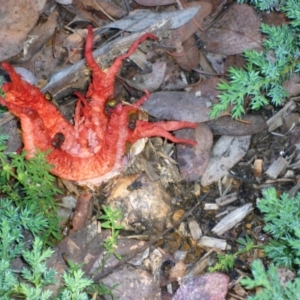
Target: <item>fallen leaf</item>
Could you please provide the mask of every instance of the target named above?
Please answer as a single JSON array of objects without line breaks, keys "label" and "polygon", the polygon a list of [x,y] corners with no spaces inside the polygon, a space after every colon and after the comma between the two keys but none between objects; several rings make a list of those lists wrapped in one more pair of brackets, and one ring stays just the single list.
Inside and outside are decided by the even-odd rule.
[{"label": "fallen leaf", "polygon": [[40,11],[45,4],[46,0],[37,1],[33,0],[22,0],[24,1],[12,0],[9,1],[5,0],[0,0],[0,25],[1,29],[0,34],[0,61],[3,61],[17,54],[22,50],[23,44],[28,34],[34,26],[38,20]]},{"label": "fallen leaf", "polygon": [[231,168],[239,161],[241,160],[246,153],[249,147],[251,139],[251,136],[242,136],[238,137],[228,136],[222,136],[216,143],[213,148],[209,162],[207,167],[201,178],[201,186],[207,186],[217,181],[223,177],[228,171]]},{"label": "fallen leaf", "polygon": [[[245,115],[241,121],[235,120],[228,116],[219,117],[218,119],[208,121],[206,123],[212,130],[213,134],[218,135],[224,135],[239,136],[252,135],[260,132],[268,128],[268,126],[263,116],[261,115]],[[248,122],[248,124],[243,122],[242,121]]]},{"label": "fallen leaf", "polygon": [[81,0],[84,5],[88,8],[95,10],[97,14],[99,14],[100,17],[104,15],[109,16],[112,18],[120,19],[126,15],[127,11],[123,8],[115,4],[111,1],[93,0]]},{"label": "fallen leaf", "polygon": [[156,6],[169,5],[177,2],[175,1],[177,0],[136,0],[134,1],[141,5],[146,6]]},{"label": "fallen leaf", "polygon": [[258,50],[261,49],[262,38],[259,30],[260,28],[260,19],[253,8],[245,4],[233,4],[206,32],[200,37],[205,44],[205,51],[220,54],[229,55],[241,53],[247,49],[254,49]]},{"label": "fallen leaf", "polygon": [[72,4],[72,0],[54,0],[58,3],[64,5],[71,5]]},{"label": "fallen leaf", "polygon": [[279,10],[275,9],[274,11],[269,11],[271,10],[265,11],[261,11],[260,14],[262,22],[263,23],[273,26],[278,26],[287,25],[289,24],[289,20],[286,18],[286,14],[284,13],[280,13]]},{"label": "fallen leaf", "polygon": [[293,74],[290,78],[283,83],[283,86],[284,88],[290,96],[295,96],[299,94],[300,92],[300,76],[297,74]]},{"label": "fallen leaf", "polygon": [[213,144],[213,136],[210,128],[205,124],[201,122],[195,130],[179,130],[175,132],[176,137],[184,138],[190,138],[196,140],[197,144],[193,147],[182,145],[176,145],[178,165],[180,170],[181,175],[183,176],[186,181],[194,181],[198,180],[205,170],[209,160],[212,146]]},{"label": "fallen leaf", "polygon": [[87,31],[86,29],[77,29],[71,34],[63,41],[63,47],[67,48],[68,54],[68,60],[72,63],[74,63],[81,59],[82,59],[82,48],[85,42]]},{"label": "fallen leaf", "polygon": [[161,91],[174,91],[178,90],[182,91],[183,89],[187,87],[187,82],[182,80],[184,79],[179,75],[183,72],[182,71],[178,65],[174,60],[172,60],[168,62],[165,76],[164,81],[160,87]]},{"label": "fallen leaf", "polygon": [[198,97],[193,94],[186,92],[164,92],[157,92],[151,94],[149,99],[143,104],[143,108],[151,115],[159,119],[172,120],[183,120],[193,122],[204,122],[209,120],[209,116],[211,103],[211,99],[204,97]]},{"label": "fallen leaf", "polygon": [[71,5],[67,5],[63,6],[63,8],[74,15],[74,19],[67,25],[70,26],[73,22],[80,21],[90,21],[94,24],[98,25],[92,13],[93,12],[88,11],[84,3],[83,4],[81,0],[73,0]]},{"label": "fallen leaf", "polygon": [[204,275],[190,278],[184,281],[176,292],[172,299],[175,300],[181,300],[185,299],[194,300],[224,300],[226,296],[228,288],[229,278],[227,275],[219,273],[210,273]]},{"label": "fallen leaf", "polygon": [[244,59],[243,54],[237,54],[235,55],[231,55],[227,56],[224,65],[224,72],[226,73],[231,66],[235,66],[237,68],[244,68],[244,67],[247,62],[245,58]]},{"label": "fallen leaf", "polygon": [[181,48],[183,50],[180,52],[176,52],[178,51],[171,53],[171,54],[173,58],[182,69],[186,71],[190,71],[198,66],[200,61],[199,48],[195,45],[195,41],[194,37],[190,37],[189,39],[184,42]]},{"label": "fallen leaf", "polygon": [[185,41],[194,34],[197,30],[201,29],[201,28],[204,18],[210,14],[212,9],[212,4],[205,2],[199,1],[201,2],[199,2],[194,1],[187,4],[189,8],[189,9],[194,8],[200,8],[195,16],[185,24],[181,24],[184,26],[179,26],[177,29],[172,31],[172,37],[169,43],[173,43],[175,39],[179,40],[183,43]]},{"label": "fallen leaf", "polygon": [[224,81],[223,80],[217,77],[211,77],[200,82],[193,86],[191,90],[190,89],[190,93],[200,93],[201,96],[207,97],[212,100],[211,101],[215,100],[216,102],[220,101],[218,99],[218,94],[219,96],[220,92],[217,88],[217,86],[220,82]]},{"label": "fallen leaf", "polygon": [[186,266],[184,262],[182,261],[178,261],[173,268],[170,269],[169,273],[169,277],[171,282],[177,280],[179,280],[184,277],[184,276],[186,272]]},{"label": "fallen leaf", "polygon": [[167,68],[167,66],[166,62],[160,61],[153,64],[152,65],[152,72],[147,74],[136,74],[132,80],[126,80],[126,81],[130,86],[142,91],[146,89],[150,92],[152,92],[159,89],[159,88],[162,84],[164,80]]}]

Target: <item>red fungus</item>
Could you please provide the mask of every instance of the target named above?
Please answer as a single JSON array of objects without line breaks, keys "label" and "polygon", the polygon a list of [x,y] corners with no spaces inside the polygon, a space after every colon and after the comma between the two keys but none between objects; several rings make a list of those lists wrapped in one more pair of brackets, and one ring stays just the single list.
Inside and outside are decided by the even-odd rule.
[{"label": "red fungus", "polygon": [[0,97],[0,103],[5,106],[20,119],[23,133],[24,148],[27,152],[28,159],[33,156],[37,148],[43,151],[52,150],[47,156],[48,163],[54,166],[50,172],[61,178],[78,182],[82,184],[86,183],[97,184],[112,177],[120,172],[126,151],[126,143],[133,143],[143,137],[162,136],[176,143],[184,143],[195,145],[194,141],[174,137],[168,132],[182,128],[196,128],[196,123],[177,121],[151,123],[146,121],[137,120],[129,126],[131,114],[139,114],[139,107],[149,98],[149,93],[145,90],[145,95],[135,104],[131,106],[122,106],[120,103],[106,111],[106,105],[113,93],[115,78],[122,64],[123,59],[127,58],[135,51],[139,44],[148,38],[157,39],[153,34],[146,33],[133,43],[127,53],[116,58],[107,72],[103,71],[94,60],[92,53],[93,31],[89,25],[85,49],[85,59],[92,72],[92,80],[89,86],[86,98],[78,92],[76,94],[79,99],[75,108],[74,125],[70,124],[52,104],[47,101],[39,89],[22,80],[9,63],[2,63],[3,68],[9,73],[12,81],[3,85],[3,90],[6,94],[5,99]]}]

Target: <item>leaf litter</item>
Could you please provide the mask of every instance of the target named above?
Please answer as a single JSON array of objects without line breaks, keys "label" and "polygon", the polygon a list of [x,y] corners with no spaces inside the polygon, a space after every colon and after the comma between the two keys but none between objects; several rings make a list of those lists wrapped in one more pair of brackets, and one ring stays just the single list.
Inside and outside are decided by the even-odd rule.
[{"label": "leaf litter", "polygon": [[[135,1],[128,7],[115,1],[71,1],[61,5],[51,1],[2,1],[0,13],[6,17],[1,19],[2,39],[6,42],[0,44],[0,61],[9,61],[16,67],[26,67],[38,80],[38,85],[44,93],[49,91],[61,108],[67,107],[67,114],[71,119],[75,101],[71,91],[85,88],[90,76],[82,55],[87,24],[93,23],[97,45],[94,52],[95,60],[103,67],[108,67],[114,58],[124,51],[144,32],[154,32],[160,39],[153,44],[153,50],[146,46],[140,49],[145,54],[131,59],[139,70],[127,61],[120,75],[120,82],[116,82],[122,92],[118,96],[126,103],[133,97],[138,98],[143,90],[149,89],[152,93],[143,108],[154,120],[182,120],[200,123],[197,129],[182,130],[176,133],[177,137],[196,139],[196,147],[181,145],[174,146],[164,140],[154,138],[140,146],[133,163],[118,178],[106,183],[94,193],[93,210],[88,209],[90,194],[80,193],[78,207],[76,217],[82,214],[77,231],[64,239],[59,246],[68,254],[70,259],[80,263],[93,257],[85,271],[90,277],[95,268],[93,264],[103,256],[102,252],[89,244],[96,236],[99,246],[106,234],[90,225],[98,206],[113,198],[117,185],[124,188],[114,200],[114,207],[122,209],[127,230],[122,233],[124,241],[134,241],[124,247],[129,251],[123,258],[125,268],[118,273],[118,263],[114,262],[114,267],[106,266],[107,270],[113,270],[117,277],[107,278],[107,283],[122,282],[118,290],[118,300],[128,293],[129,297],[135,298],[137,289],[141,292],[140,300],[148,293],[150,299],[167,299],[166,286],[174,292],[174,299],[204,299],[224,299],[228,289],[228,281],[234,277],[230,272],[205,274],[209,258],[215,261],[215,254],[223,250],[211,250],[192,237],[187,228],[188,220],[184,215],[171,229],[177,234],[176,243],[171,243],[171,231],[152,244],[150,239],[157,236],[168,226],[180,207],[194,216],[201,230],[200,239],[214,236],[212,230],[219,222],[221,215],[236,211],[249,203],[255,204],[264,181],[256,181],[251,168],[254,160],[258,157],[264,159],[265,171],[277,158],[280,151],[289,152],[288,148],[299,144],[297,135],[299,123],[291,127],[292,143],[285,145],[279,136],[272,136],[268,133],[266,119],[271,113],[267,110],[262,114],[246,115],[243,120],[235,121],[229,116],[222,116],[216,120],[209,120],[211,103],[216,103],[219,92],[216,87],[221,74],[212,67],[217,64],[226,66],[222,59],[240,55],[246,49],[261,49],[262,37],[259,32],[260,20],[254,9],[249,6],[233,4],[226,8],[223,1],[195,1],[178,6],[179,1]],[[249,210],[249,215],[237,216],[238,221],[224,232],[220,228],[223,238],[234,239],[249,233],[255,239],[260,232],[253,234],[247,229],[250,224],[257,229],[262,224],[255,219],[255,212]],[[191,209],[208,190],[210,194],[203,205],[215,205],[214,200],[229,193],[239,193],[232,207],[214,210]],[[146,271],[141,268],[133,274],[130,265],[126,264],[126,258],[132,254],[131,247],[138,253],[146,247],[133,238],[137,236],[148,241],[148,254]],[[12,143],[16,136],[15,123],[7,114],[0,117],[7,128],[1,127],[1,131],[10,133],[10,150],[15,151],[20,145]],[[291,95],[298,95],[298,79],[285,83]],[[164,269],[164,265],[182,263],[185,268],[174,269],[171,276]],[[153,276],[154,260],[150,261],[155,251],[160,259],[156,268],[160,275]],[[150,190],[157,190],[153,200],[144,197],[146,187]],[[200,271],[189,279],[188,275],[191,265]],[[64,263],[58,258],[51,265],[58,270]],[[162,198],[168,199],[164,201],[164,217],[160,217]],[[208,53],[224,55],[214,61]],[[139,282],[135,289],[129,288],[130,282]],[[248,257],[244,261],[248,266],[255,257]],[[152,216],[149,212],[156,205],[157,213]],[[279,179],[284,179],[284,169],[279,172]],[[81,255],[75,254],[75,249],[80,249]],[[217,248],[217,239],[211,241]],[[181,285],[176,292],[176,282]],[[208,291],[213,290],[219,298]],[[159,10],[152,9],[159,5]],[[131,239],[124,237],[131,234]],[[128,277],[128,284],[123,280]],[[239,271],[237,265],[234,270]]]}]

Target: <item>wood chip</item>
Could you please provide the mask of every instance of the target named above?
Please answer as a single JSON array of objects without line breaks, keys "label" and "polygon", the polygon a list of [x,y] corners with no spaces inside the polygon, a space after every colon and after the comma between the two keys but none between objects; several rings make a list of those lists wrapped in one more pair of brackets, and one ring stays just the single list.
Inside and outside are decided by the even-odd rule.
[{"label": "wood chip", "polygon": [[197,261],[187,273],[185,276],[185,278],[190,278],[195,276],[201,274],[208,264],[211,259],[211,257],[215,251],[212,249],[210,249],[205,255],[201,257],[199,261]]},{"label": "wood chip", "polygon": [[237,200],[238,198],[238,193],[236,192],[229,194],[225,196],[220,197],[215,200],[218,205],[220,206],[224,206],[229,204]]},{"label": "wood chip", "polygon": [[204,206],[204,210],[217,210],[219,209],[219,205],[214,203],[205,203]]},{"label": "wood chip", "polygon": [[269,132],[275,131],[274,130],[282,125],[284,116],[290,114],[296,107],[296,105],[294,101],[292,100],[290,100],[283,108],[267,121],[267,122],[269,129],[268,128]]},{"label": "wood chip", "polygon": [[188,225],[192,236],[194,240],[198,240],[200,239],[202,235],[202,231],[198,223],[195,219],[194,217],[189,217],[187,221],[188,221]]},{"label": "wood chip", "polygon": [[220,236],[221,235],[235,226],[241,221],[254,209],[252,203],[248,203],[243,206],[239,208],[236,209],[223,218],[212,230],[212,232]]},{"label": "wood chip", "polygon": [[251,141],[251,136],[236,136],[238,137],[230,136],[222,136],[218,140],[214,146],[210,157],[209,162],[201,178],[201,185],[204,187],[216,182],[220,179],[238,162],[242,159],[247,152]]},{"label": "wood chip", "polygon": [[271,164],[266,172],[266,175],[269,177],[273,179],[276,179],[279,175],[286,167],[288,165],[288,161],[286,161],[283,157],[279,157],[278,159]]},{"label": "wood chip", "polygon": [[254,161],[253,174],[253,175],[255,178],[260,177],[262,176],[263,166],[263,160],[261,159],[257,159]]},{"label": "wood chip", "polygon": [[229,246],[230,247],[225,239],[220,239],[206,236],[202,236],[199,242],[198,243],[199,246],[203,246],[213,248],[217,248],[221,250],[227,250]]}]

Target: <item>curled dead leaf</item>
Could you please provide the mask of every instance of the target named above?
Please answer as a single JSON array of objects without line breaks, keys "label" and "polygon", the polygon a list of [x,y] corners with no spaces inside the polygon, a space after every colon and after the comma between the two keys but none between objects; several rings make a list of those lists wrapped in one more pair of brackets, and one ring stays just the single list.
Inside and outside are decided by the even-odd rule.
[{"label": "curled dead leaf", "polygon": [[202,176],[201,181],[201,186],[207,186],[217,181],[221,178],[240,160],[241,160],[246,153],[249,147],[251,139],[251,136],[241,136],[237,137],[229,136],[222,136],[216,143],[213,148],[209,162],[205,171]]},{"label": "curled dead leaf", "polygon": [[198,180],[205,170],[209,160],[212,146],[213,144],[213,136],[211,131],[209,127],[204,123],[200,123],[196,129],[188,130],[180,130],[175,133],[175,136],[195,139],[197,142],[196,146],[192,147],[181,145],[176,145],[177,151],[178,165],[181,173],[185,180],[190,181],[194,181]]},{"label": "curled dead leaf", "polygon": [[126,81],[130,86],[143,91],[143,90],[147,89],[148,91],[152,92],[159,89],[164,80],[167,68],[167,66],[166,62],[165,62],[160,61],[153,64],[152,65],[152,72],[147,74],[139,74],[135,75],[134,79],[129,81]]}]

